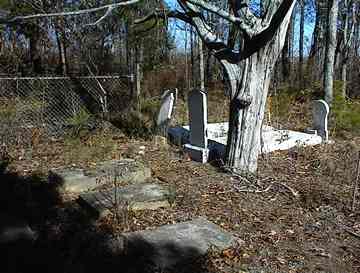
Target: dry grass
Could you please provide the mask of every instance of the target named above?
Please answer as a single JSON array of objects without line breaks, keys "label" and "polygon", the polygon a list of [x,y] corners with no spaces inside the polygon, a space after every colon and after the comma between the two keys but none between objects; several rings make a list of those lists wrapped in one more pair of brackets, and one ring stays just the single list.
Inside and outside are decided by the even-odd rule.
[{"label": "dry grass", "polygon": [[[20,176],[39,169],[43,171],[66,164],[73,164],[85,167],[93,162],[100,161],[115,157],[130,157],[144,162],[151,167],[153,176],[158,182],[174,189],[176,198],[172,207],[155,211],[137,212],[131,215],[127,229],[134,231],[155,228],[162,225],[186,221],[198,216],[205,216],[211,221],[234,234],[237,238],[238,244],[232,248],[221,253],[210,251],[203,264],[205,268],[202,272],[250,272],[360,272],[360,240],[349,232],[360,235],[360,215],[357,211],[360,207],[360,198],[356,199],[356,211],[351,211],[353,186],[357,161],[357,153],[360,149],[360,138],[352,134],[349,140],[335,139],[335,144],[304,148],[296,148],[259,157],[259,171],[253,180],[247,181],[222,172],[211,164],[202,165],[192,162],[177,147],[155,145],[153,140],[129,139],[117,131],[111,131],[99,132],[73,143],[62,140],[43,143],[35,148],[31,160],[19,158],[19,151],[11,151],[12,162],[11,169],[16,170]],[[83,216],[78,210],[79,216],[74,217],[75,204],[70,200],[59,208],[66,214],[64,218],[49,218],[47,226],[42,228],[42,232],[55,253],[61,252],[68,247],[69,240],[84,232],[84,227],[79,225]],[[110,216],[96,223],[96,230],[106,234],[123,232],[123,228]],[[210,101],[209,114],[215,117],[225,117],[224,107],[219,105],[220,97]],[[306,118],[300,113],[307,107],[297,101],[293,106],[292,119],[298,120],[295,127],[299,126]],[[63,260],[77,262],[77,272],[82,273],[80,261],[73,258],[76,254],[63,253]],[[184,105],[177,108],[178,121],[185,116],[186,108]],[[263,190],[274,184],[268,191],[261,193],[252,193],[254,188]],[[54,226],[60,229],[55,240],[52,236]],[[139,154],[139,146],[146,146],[145,154]],[[249,187],[249,192],[239,192],[239,188]],[[298,198],[294,197],[289,188],[300,194]],[[291,121],[284,117],[281,121],[286,123]]]}]

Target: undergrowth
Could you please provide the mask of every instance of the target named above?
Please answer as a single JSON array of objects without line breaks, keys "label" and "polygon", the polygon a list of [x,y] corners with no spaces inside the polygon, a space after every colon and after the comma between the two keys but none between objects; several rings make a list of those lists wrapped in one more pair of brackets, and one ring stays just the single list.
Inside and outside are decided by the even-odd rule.
[{"label": "undergrowth", "polygon": [[340,135],[342,131],[351,132],[358,134],[360,133],[360,101],[353,100],[348,98],[343,98],[341,90],[341,82],[336,82],[334,89],[334,100],[332,110],[332,121],[334,129],[335,134]]}]

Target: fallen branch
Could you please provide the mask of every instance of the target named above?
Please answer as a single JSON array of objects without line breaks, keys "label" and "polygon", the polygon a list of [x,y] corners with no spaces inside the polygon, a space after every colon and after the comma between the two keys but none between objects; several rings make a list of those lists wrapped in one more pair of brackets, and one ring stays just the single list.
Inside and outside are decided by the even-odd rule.
[{"label": "fallen branch", "polygon": [[355,209],[356,201],[356,196],[358,191],[358,187],[360,175],[360,150],[358,153],[358,160],[356,176],[354,184],[353,196],[352,201],[352,211],[356,210]]},{"label": "fallen branch", "polygon": [[283,183],[278,182],[274,182],[277,184],[289,190],[295,198],[298,198],[299,197],[299,193],[293,189],[289,186]]},{"label": "fallen branch", "polygon": [[334,221],[332,221],[333,223],[341,228],[349,234],[359,239],[360,239],[360,234],[359,234],[355,232],[349,227],[341,223]]},{"label": "fallen branch", "polygon": [[[234,187],[238,192],[257,193],[264,193],[268,192],[276,185],[281,186],[285,188],[296,198],[298,198],[300,194],[289,186],[283,183],[277,182],[272,182],[267,188],[263,189],[259,189],[251,190],[247,188],[241,188],[236,185],[234,185]],[[256,188],[256,186],[254,185],[249,185],[251,186]]]}]

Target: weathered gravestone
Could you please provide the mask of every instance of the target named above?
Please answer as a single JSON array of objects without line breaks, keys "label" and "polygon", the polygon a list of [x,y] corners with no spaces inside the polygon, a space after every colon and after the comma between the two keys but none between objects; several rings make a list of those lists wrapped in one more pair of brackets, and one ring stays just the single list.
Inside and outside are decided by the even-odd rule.
[{"label": "weathered gravestone", "polygon": [[125,206],[129,209],[134,211],[143,210],[154,210],[161,208],[170,207],[170,202],[171,194],[168,188],[155,184],[135,184],[122,187],[115,187],[110,189],[99,191],[81,194],[78,201],[81,205],[88,209],[98,217],[103,217],[114,211],[121,211]]},{"label": "weathered gravestone", "polygon": [[[109,240],[106,244],[109,248],[121,251],[121,246],[126,246],[125,253],[126,260],[136,260],[137,262],[129,265],[129,267],[135,267],[139,265],[139,269],[143,270],[146,264],[139,264],[141,259],[161,269],[173,269],[179,266],[188,266],[205,254],[212,247],[216,250],[221,251],[231,247],[235,244],[236,240],[231,234],[225,231],[205,218],[200,217],[191,221],[169,225],[162,226],[154,230],[147,230],[122,234],[121,240]],[[181,271],[182,272],[194,272],[190,269]],[[142,271],[130,270],[128,272],[142,272]],[[120,244],[120,248],[115,246]],[[125,239],[126,243],[123,242]]]},{"label": "weathered gravestone", "polygon": [[[58,185],[60,192],[80,193],[85,191],[92,190],[100,186],[99,182],[111,182],[117,179],[123,182],[142,183],[151,177],[151,171],[149,167],[132,159],[122,159],[120,160],[112,160],[99,163],[95,166],[89,169],[71,168],[64,168],[52,169],[49,173],[49,181]],[[110,181],[102,181],[105,178]]]},{"label": "weathered gravestone", "polygon": [[162,100],[159,112],[158,113],[156,124],[158,132],[164,136],[168,135],[167,134],[167,130],[169,125],[170,120],[171,120],[177,95],[177,91],[176,89],[173,91],[167,90],[162,96]]},{"label": "weathered gravestone", "polygon": [[204,163],[208,161],[209,152],[208,147],[207,124],[207,97],[206,93],[198,90],[193,90],[190,94],[188,100],[189,114],[190,136],[190,144],[185,144],[185,150],[193,160]]},{"label": "weathered gravestone", "polygon": [[327,142],[329,140],[328,127],[328,117],[330,110],[329,105],[323,100],[317,100],[313,102],[313,129],[316,130],[318,135],[322,137],[323,141]]}]

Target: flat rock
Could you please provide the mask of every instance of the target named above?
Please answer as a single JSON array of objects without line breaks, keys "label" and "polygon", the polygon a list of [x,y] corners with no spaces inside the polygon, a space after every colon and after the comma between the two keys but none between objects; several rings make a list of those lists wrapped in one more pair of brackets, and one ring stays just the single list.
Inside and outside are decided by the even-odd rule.
[{"label": "flat rock", "polygon": [[54,169],[49,172],[49,181],[59,184],[60,189],[67,192],[75,193],[79,193],[97,188],[102,183],[112,183],[115,178],[120,182],[143,183],[151,177],[151,172],[150,168],[145,166],[141,163],[131,159],[123,159],[121,160],[113,160],[100,163],[90,169],[70,168],[66,167],[64,168]]},{"label": "flat rock", "polygon": [[99,217],[103,217],[116,208],[119,211],[123,210],[124,206],[134,211],[139,210],[155,210],[162,207],[170,207],[169,201],[171,197],[168,189],[162,186],[155,184],[134,184],[129,186],[112,188],[107,190],[81,194],[79,197],[78,202],[84,207],[90,209],[90,211],[95,213]]},{"label": "flat rock", "polygon": [[140,257],[156,265],[161,268],[169,268],[180,265],[186,265],[192,262],[201,256],[207,253],[210,247],[214,247],[215,250],[223,250],[229,248],[234,244],[235,240],[233,236],[216,225],[210,222],[206,218],[200,217],[192,221],[180,223],[172,225],[166,225],[151,231],[142,231],[129,233],[125,233],[124,236],[126,243],[126,254],[131,261],[132,256]]},{"label": "flat rock", "polygon": [[6,213],[0,213],[0,245],[4,244],[13,243],[21,240],[28,241],[34,241],[37,237],[36,233],[32,230],[26,221],[14,215],[10,215]]}]

